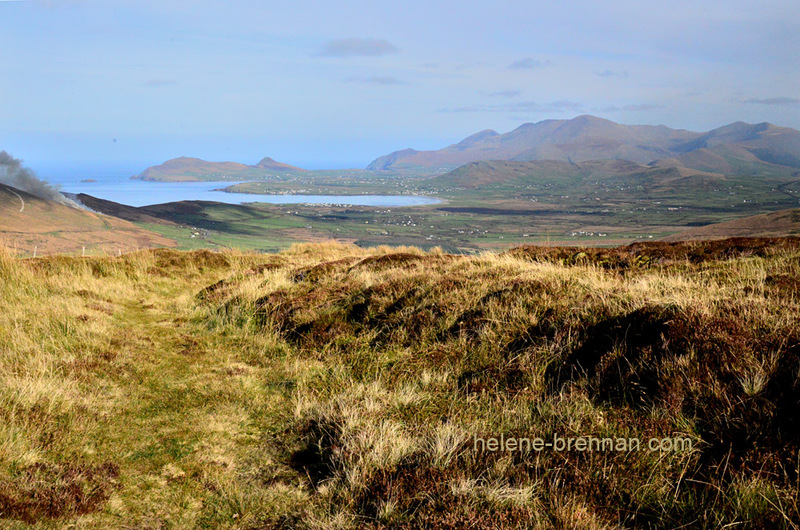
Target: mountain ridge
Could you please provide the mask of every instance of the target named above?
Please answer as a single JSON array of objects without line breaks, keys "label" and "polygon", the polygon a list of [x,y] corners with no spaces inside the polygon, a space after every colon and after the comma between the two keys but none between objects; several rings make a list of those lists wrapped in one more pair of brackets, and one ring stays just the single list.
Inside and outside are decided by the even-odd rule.
[{"label": "mountain ridge", "polygon": [[572,163],[592,160],[623,159],[642,164],[671,165],[707,171],[724,169],[735,171],[743,164],[762,164],[800,169],[800,131],[767,123],[749,124],[740,121],[705,132],[695,132],[658,125],[626,125],[589,115],[583,115],[569,120],[545,120],[534,123],[525,123],[509,132],[501,134],[489,129],[474,134],[459,142],[435,151],[400,150],[377,158],[366,167],[370,170],[399,170],[417,168],[440,168],[451,169],[480,160],[506,160],[513,161],[558,160]]}]

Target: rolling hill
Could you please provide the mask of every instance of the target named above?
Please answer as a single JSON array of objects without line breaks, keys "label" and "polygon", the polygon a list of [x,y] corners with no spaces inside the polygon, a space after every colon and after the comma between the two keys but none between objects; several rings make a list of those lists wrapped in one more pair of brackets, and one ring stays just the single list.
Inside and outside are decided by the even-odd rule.
[{"label": "rolling hill", "polygon": [[545,186],[554,191],[578,193],[582,191],[591,194],[604,190],[619,195],[629,195],[624,191],[634,189],[645,195],[690,193],[708,189],[721,189],[730,184],[724,174],[700,171],[683,167],[669,166],[663,167],[640,164],[626,160],[593,160],[576,163],[553,160],[522,162],[515,161],[489,160],[469,163],[454,170],[426,181],[427,186],[442,189],[472,190],[482,193],[492,189],[510,188],[515,189]]},{"label": "rolling hill", "polygon": [[500,134],[492,130],[482,131],[448,147],[434,151],[401,150],[378,158],[368,165],[369,170],[397,170],[426,168],[433,171],[442,171],[480,160],[532,161],[537,160],[555,160],[574,163],[596,160],[622,159],[640,163],[726,173],[751,173],[755,171],[788,174],[800,170],[800,131],[767,123],[749,124],[738,122],[703,133],[672,129],[664,126],[623,125],[604,119],[586,115],[569,120],[547,120],[536,123],[527,123],[508,133]]},{"label": "rolling hill", "polygon": [[122,204],[81,193],[82,194],[66,194],[69,197],[93,211],[134,223],[145,223],[169,225],[177,226],[176,223],[158,216],[140,207],[135,207]]},{"label": "rolling hill", "polygon": [[35,249],[38,255],[81,252],[85,251],[99,251],[113,252],[155,247],[176,247],[176,242],[124,220],[69,206],[37,197],[19,189],[0,184],[0,243],[26,253],[33,253]]},{"label": "rolling hill", "polygon": [[156,181],[192,181],[215,180],[232,180],[247,179],[267,176],[271,173],[285,173],[304,172],[304,169],[278,162],[271,158],[265,157],[255,165],[247,165],[236,162],[210,162],[198,158],[180,157],[146,169],[135,178],[143,180]]}]

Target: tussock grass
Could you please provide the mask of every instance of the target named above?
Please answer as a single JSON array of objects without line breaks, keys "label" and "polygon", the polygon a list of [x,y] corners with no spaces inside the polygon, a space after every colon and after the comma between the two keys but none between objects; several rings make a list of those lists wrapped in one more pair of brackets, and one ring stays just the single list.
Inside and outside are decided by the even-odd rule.
[{"label": "tussock grass", "polygon": [[[20,259],[0,250],[0,518],[34,526],[132,527],[313,528],[401,527],[470,528],[798,526],[800,411],[800,243],[791,239],[642,245],[613,249],[520,248],[506,253],[467,257],[407,248],[362,249],[330,243],[296,245],[279,255],[152,250],[117,256]],[[693,443],[684,451],[476,451],[476,440],[525,437],[682,438]]]}]

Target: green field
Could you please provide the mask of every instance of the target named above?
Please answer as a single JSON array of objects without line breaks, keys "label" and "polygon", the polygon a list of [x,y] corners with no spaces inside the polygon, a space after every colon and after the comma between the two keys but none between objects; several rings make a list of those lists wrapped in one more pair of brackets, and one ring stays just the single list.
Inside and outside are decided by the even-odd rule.
[{"label": "green field", "polygon": [[[412,207],[387,207],[255,204],[239,206],[197,202],[192,208],[149,207],[144,210],[187,227],[187,232],[148,226],[181,241],[182,248],[225,247],[259,250],[285,248],[292,242],[332,239],[363,245],[415,245],[423,248],[440,247],[451,252],[473,252],[529,243],[605,246],[658,238],[694,227],[795,207],[800,203],[800,182],[784,174],[717,178],[703,177],[681,178],[666,169],[629,174],[526,174],[496,182],[481,182],[479,186],[460,186],[452,175],[424,178],[377,174],[346,177],[339,173],[298,177],[280,182],[252,182],[231,187],[236,191],[254,193],[363,195],[367,194],[405,194],[434,196],[443,200],[441,204]],[[197,228],[207,232],[205,240],[188,241]]]}]

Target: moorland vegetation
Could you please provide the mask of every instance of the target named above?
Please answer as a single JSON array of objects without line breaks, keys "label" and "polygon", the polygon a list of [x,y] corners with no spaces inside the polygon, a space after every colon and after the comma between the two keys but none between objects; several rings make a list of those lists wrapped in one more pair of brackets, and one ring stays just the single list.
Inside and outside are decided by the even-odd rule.
[{"label": "moorland vegetation", "polygon": [[[113,256],[21,258],[0,251],[0,514],[3,524],[49,528],[72,524],[87,528],[131,527],[298,528],[518,528],[711,527],[793,528],[800,524],[800,418],[800,239],[782,238],[679,243],[644,243],[610,249],[519,247],[506,252],[467,256],[407,247],[361,248],[330,243],[297,245],[279,254],[155,249]],[[476,437],[587,436],[689,439],[692,448],[680,451],[475,451]]]}]

